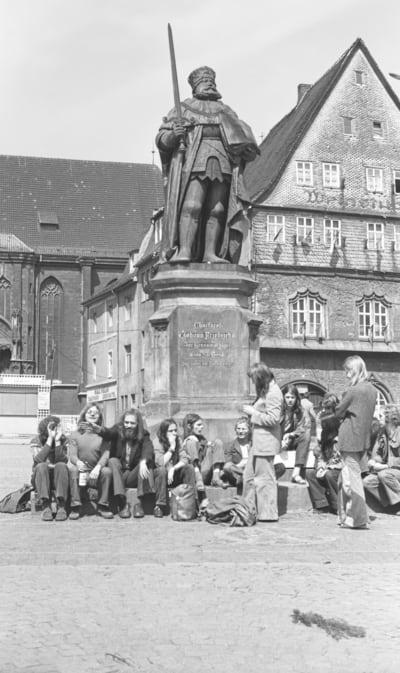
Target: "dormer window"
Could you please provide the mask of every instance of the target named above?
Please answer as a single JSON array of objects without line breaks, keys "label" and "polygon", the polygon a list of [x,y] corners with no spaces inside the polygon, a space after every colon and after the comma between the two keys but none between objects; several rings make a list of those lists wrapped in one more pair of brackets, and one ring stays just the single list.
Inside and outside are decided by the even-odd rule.
[{"label": "dormer window", "polygon": [[37,213],[39,229],[46,231],[59,230],[59,225],[58,218],[56,213],[52,211],[41,211]]}]

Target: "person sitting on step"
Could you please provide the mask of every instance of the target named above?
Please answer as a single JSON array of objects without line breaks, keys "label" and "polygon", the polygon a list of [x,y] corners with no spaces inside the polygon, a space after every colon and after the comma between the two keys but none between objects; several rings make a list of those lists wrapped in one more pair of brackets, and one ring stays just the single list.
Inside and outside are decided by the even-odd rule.
[{"label": "person sitting on step", "polygon": [[154,444],[155,461],[156,467],[154,473],[156,491],[160,493],[158,500],[158,507],[160,511],[156,516],[162,516],[168,504],[168,488],[173,488],[181,484],[187,484],[192,485],[196,493],[196,484],[194,468],[189,462],[189,456],[179,440],[177,422],[172,418],[168,418],[163,420],[160,424]]},{"label": "person sitting on step", "polygon": [[53,514],[50,504],[52,491],[54,488],[57,504],[56,521],[63,521],[67,519],[65,506],[69,493],[69,477],[67,465],[68,461],[66,439],[62,432],[59,416],[48,415],[39,422],[37,435],[31,439],[30,444],[33,457],[33,470],[31,482],[43,509],[42,520],[47,521],[53,521]]},{"label": "person sitting on step", "polygon": [[194,413],[188,413],[183,420],[183,429],[184,437],[183,446],[189,456],[190,462],[193,465],[196,479],[196,485],[200,501],[205,497],[205,485],[222,486],[223,483],[220,477],[225,458],[222,441],[218,439],[212,441],[208,441],[203,434],[204,423],[200,416]]},{"label": "person sitting on step", "polygon": [[69,461],[68,466],[70,475],[71,497],[71,508],[70,519],[78,519],[81,514],[81,488],[84,494],[89,489],[96,494],[98,514],[106,519],[114,518],[109,506],[110,490],[112,486],[112,473],[107,464],[109,457],[109,445],[97,434],[96,430],[102,423],[102,410],[96,403],[89,403],[82,411],[79,417],[77,430],[71,433],[68,439]]},{"label": "person sitting on step", "polygon": [[302,485],[308,484],[301,473],[305,471],[309,447],[307,425],[310,421],[309,416],[305,414],[302,408],[300,395],[296,385],[290,384],[283,389],[283,417],[281,422],[282,434],[281,450],[295,450],[295,465],[292,475],[292,482]]},{"label": "person sitting on step", "polygon": [[112,471],[114,486],[114,495],[118,496],[120,505],[119,516],[123,518],[130,518],[130,508],[125,497],[125,488],[137,488],[138,502],[134,505],[133,518],[144,518],[143,498],[146,494],[155,494],[155,506],[153,512],[154,516],[162,516],[161,503],[162,495],[159,489],[155,487],[154,476],[154,448],[148,431],[145,427],[142,415],[138,409],[132,408],[125,411],[117,424],[110,428],[103,427],[95,429],[103,439],[110,442],[110,453],[109,466]]}]

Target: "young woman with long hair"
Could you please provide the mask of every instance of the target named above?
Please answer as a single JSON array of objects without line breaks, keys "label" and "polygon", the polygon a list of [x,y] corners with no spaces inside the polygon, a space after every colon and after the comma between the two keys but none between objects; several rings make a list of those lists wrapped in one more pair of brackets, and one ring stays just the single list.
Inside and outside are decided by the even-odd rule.
[{"label": "young woman with long hair", "polygon": [[376,403],[377,391],[368,379],[368,374],[365,363],[360,356],[355,355],[347,358],[344,363],[344,369],[346,377],[349,382],[349,387],[336,408],[335,414],[341,421],[338,436],[338,449],[342,457],[343,461],[339,484],[338,515],[340,527],[356,529],[356,528],[368,528],[368,516],[362,480],[362,462],[369,447],[372,422]]},{"label": "young woman with long hair", "polygon": [[300,393],[294,384],[288,384],[283,391],[283,416],[281,425],[282,429],[282,450],[295,450],[295,465],[292,475],[292,482],[302,485],[306,485],[307,483],[303,476],[307,460],[309,445],[309,440],[310,420],[309,415],[305,413],[301,403]]},{"label": "young woman with long hair", "polygon": [[167,418],[162,421],[158,429],[157,436],[153,443],[155,456],[155,468],[154,472],[156,491],[160,493],[158,500],[158,506],[164,511],[168,504],[168,488],[173,488],[183,483],[192,485],[196,490],[194,467],[190,463],[188,454],[182,445],[178,433],[178,427],[176,421],[172,418]]},{"label": "young woman with long hair", "polygon": [[278,521],[277,484],[274,466],[274,456],[279,453],[281,444],[281,421],[283,399],[281,390],[275,381],[272,371],[263,363],[255,363],[249,371],[249,376],[255,385],[256,397],[254,404],[247,404],[243,405],[243,411],[250,419],[252,430],[252,443],[243,477],[243,495],[248,501],[250,505],[256,508],[259,521]]}]

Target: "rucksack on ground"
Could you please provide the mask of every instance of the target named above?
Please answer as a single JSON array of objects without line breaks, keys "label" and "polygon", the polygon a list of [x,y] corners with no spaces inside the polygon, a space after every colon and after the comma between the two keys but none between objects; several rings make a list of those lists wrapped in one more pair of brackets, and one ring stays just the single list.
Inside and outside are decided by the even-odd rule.
[{"label": "rucksack on ground", "polygon": [[210,502],[205,509],[205,517],[208,522],[212,524],[225,524],[230,526],[241,527],[251,526],[256,523],[257,515],[255,508],[250,505],[243,497],[237,495],[226,497],[217,502]]},{"label": "rucksack on ground", "polygon": [[169,503],[171,516],[174,521],[187,521],[197,519],[197,503],[196,492],[193,486],[189,484],[181,484],[171,490]]},{"label": "rucksack on ground", "polygon": [[15,491],[8,494],[0,500],[0,513],[17,513],[25,511],[28,509],[28,505],[30,502],[30,493],[34,490],[32,486],[28,484],[24,484],[21,488]]}]

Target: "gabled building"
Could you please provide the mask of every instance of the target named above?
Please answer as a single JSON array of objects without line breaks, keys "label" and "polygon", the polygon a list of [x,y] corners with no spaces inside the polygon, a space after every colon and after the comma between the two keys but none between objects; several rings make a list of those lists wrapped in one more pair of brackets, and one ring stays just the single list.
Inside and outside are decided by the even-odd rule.
[{"label": "gabled building", "polygon": [[129,250],[137,250],[147,230],[152,211],[163,202],[161,171],[154,165],[9,156],[0,156],[0,411],[3,427],[8,417],[11,426],[15,417],[36,416],[37,387],[30,392],[23,384],[32,385],[44,379],[52,382],[52,410],[56,413],[76,413],[80,406],[79,393],[86,379],[86,321],[81,302],[123,272]]},{"label": "gabled building", "polygon": [[336,63],[313,85],[299,84],[297,104],[270,132],[260,146],[261,155],[247,167],[246,180],[253,201],[252,216],[255,272],[258,282],[255,310],[263,320],[261,328],[261,356],[273,369],[280,383],[297,382],[316,399],[327,390],[340,391],[344,386],[342,363],[347,355],[357,353],[364,358],[379,390],[381,403],[400,397],[400,102],[361,38],[357,39]]}]

